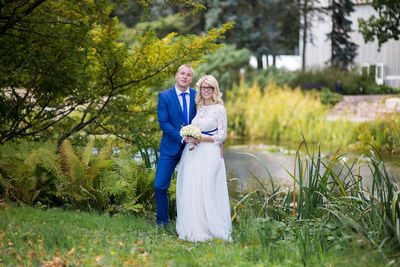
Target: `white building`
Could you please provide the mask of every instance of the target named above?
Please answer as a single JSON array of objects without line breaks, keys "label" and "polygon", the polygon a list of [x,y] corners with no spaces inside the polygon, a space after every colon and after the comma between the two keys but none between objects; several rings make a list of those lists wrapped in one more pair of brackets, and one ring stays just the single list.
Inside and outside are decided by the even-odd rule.
[{"label": "white building", "polygon": [[[359,31],[358,18],[362,18],[366,20],[372,15],[376,15],[376,12],[370,4],[368,0],[353,0],[354,6],[354,10],[349,18],[352,22],[352,31],[350,34],[352,41],[358,45],[357,55],[354,61],[357,66],[362,67],[368,67],[372,65],[376,66],[375,73],[376,81],[379,85],[383,83],[393,87],[400,87],[400,41],[390,40],[382,45],[379,51],[377,41],[365,43],[363,38]],[[329,65],[331,53],[331,45],[327,35],[331,30],[332,23],[330,14],[326,14],[319,17],[314,16],[311,31],[313,38],[313,45],[309,41],[306,45],[306,55],[305,62],[307,70],[314,68],[323,67]],[[330,0],[321,0],[319,4],[326,8],[329,4]],[[300,50],[302,53],[302,43],[300,43]]]}]

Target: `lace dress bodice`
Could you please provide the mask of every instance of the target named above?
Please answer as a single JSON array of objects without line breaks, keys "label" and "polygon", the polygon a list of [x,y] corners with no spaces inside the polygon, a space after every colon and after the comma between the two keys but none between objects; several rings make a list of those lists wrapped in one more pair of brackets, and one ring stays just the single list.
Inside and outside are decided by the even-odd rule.
[{"label": "lace dress bodice", "polygon": [[207,131],[211,131],[217,128],[217,131],[211,132],[214,142],[219,144],[224,142],[226,138],[227,134],[227,120],[226,111],[224,106],[220,104],[214,104],[216,105],[204,106],[204,105],[198,110],[196,115],[192,122],[192,124],[198,127],[202,132]]}]

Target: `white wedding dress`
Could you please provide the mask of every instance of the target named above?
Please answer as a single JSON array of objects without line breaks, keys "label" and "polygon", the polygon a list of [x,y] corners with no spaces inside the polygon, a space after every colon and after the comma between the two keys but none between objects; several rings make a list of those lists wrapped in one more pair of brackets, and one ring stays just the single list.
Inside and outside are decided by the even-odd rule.
[{"label": "white wedding dress", "polygon": [[209,106],[203,106],[198,110],[195,118],[193,119],[192,124],[197,126],[202,131],[208,131],[217,130],[212,132],[213,136],[214,142],[201,142],[190,152],[187,145],[184,150],[178,168],[177,184],[176,189],[177,212],[176,229],[180,239],[194,242],[207,240],[217,238],[227,241],[232,241],[231,236],[232,227],[231,223],[230,208],[224,159],[220,156],[220,144],[225,141],[227,132],[227,124],[226,111],[223,105],[217,104]]}]

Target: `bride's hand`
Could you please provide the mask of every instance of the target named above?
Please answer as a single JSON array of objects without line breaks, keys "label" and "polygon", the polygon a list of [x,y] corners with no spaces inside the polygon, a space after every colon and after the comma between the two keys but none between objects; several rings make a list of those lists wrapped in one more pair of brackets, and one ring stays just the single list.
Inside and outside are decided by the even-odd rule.
[{"label": "bride's hand", "polygon": [[200,141],[200,139],[196,139],[191,137],[185,137],[184,140],[186,143],[191,143],[195,145],[197,145]]}]

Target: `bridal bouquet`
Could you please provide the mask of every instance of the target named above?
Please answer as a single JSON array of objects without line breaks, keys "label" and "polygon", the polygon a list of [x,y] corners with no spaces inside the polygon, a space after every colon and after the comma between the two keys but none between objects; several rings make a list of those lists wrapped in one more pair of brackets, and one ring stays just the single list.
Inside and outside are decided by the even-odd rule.
[{"label": "bridal bouquet", "polygon": [[[201,131],[196,126],[192,125],[189,125],[182,127],[180,131],[180,135],[183,137],[191,137],[196,139],[200,139],[201,135]],[[191,151],[194,149],[194,145],[191,143],[189,143],[189,151]]]}]

